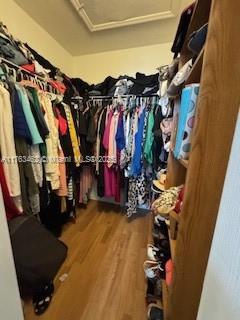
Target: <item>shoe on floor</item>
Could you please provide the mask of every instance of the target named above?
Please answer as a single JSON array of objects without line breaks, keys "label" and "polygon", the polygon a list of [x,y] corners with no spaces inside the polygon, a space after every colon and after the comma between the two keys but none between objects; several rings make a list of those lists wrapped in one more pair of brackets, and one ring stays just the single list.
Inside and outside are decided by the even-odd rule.
[{"label": "shoe on floor", "polygon": [[164,314],[162,309],[160,309],[158,305],[154,304],[150,304],[148,307],[148,319],[151,320],[163,320],[164,318]]}]

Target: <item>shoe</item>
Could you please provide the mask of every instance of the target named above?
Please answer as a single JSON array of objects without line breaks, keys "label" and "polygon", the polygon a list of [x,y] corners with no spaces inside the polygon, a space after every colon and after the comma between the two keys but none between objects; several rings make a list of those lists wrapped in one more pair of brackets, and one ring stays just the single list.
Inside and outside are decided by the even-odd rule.
[{"label": "shoe", "polygon": [[169,73],[168,76],[168,80],[172,80],[176,74],[178,70],[179,62],[180,59],[179,58],[175,58],[169,66],[169,71],[168,69]]},{"label": "shoe", "polygon": [[157,304],[150,304],[148,307],[148,313],[147,311],[148,319],[151,320],[164,320],[164,314],[162,308],[161,310]]},{"label": "shoe", "polygon": [[182,209],[184,194],[184,185],[183,188],[180,190],[177,200],[174,210],[176,213],[180,213]]},{"label": "shoe", "polygon": [[190,35],[190,39],[188,45],[189,50],[195,55],[198,56],[202,49],[205,43],[207,35],[208,27],[208,23],[207,23],[201,27],[201,28],[194,32]]},{"label": "shoe", "polygon": [[152,279],[148,279],[147,282],[147,288],[146,293],[147,303],[150,303],[150,301],[158,300],[161,299],[162,295],[162,284],[161,280],[157,279],[158,280]]},{"label": "shoe", "polygon": [[167,190],[160,195],[158,199],[153,202],[152,206],[152,210],[155,212],[156,212],[165,217],[168,217],[168,215],[175,207],[178,195],[182,187],[182,186],[178,187],[173,187]]},{"label": "shoe", "polygon": [[51,302],[54,291],[54,286],[52,282],[50,282],[43,287],[42,290],[35,294],[34,294],[32,302],[33,302],[34,310],[35,314],[37,315],[41,315],[46,311],[49,306]]},{"label": "shoe", "polygon": [[157,188],[157,191],[158,189],[161,193],[161,191],[165,191],[165,190],[166,174],[161,174],[160,179],[157,180],[153,180],[153,186]]},{"label": "shoe", "polygon": [[156,262],[161,262],[165,267],[165,263],[171,258],[171,255],[170,250],[159,248],[150,244],[147,247],[147,255],[149,260]]},{"label": "shoe", "polygon": [[167,90],[167,93],[170,98],[174,98],[180,95],[181,92],[185,82],[187,79],[191,71],[193,63],[191,58],[177,73],[170,84]]},{"label": "shoe", "polygon": [[145,261],[143,265],[144,271],[146,278],[151,279],[163,279],[161,278],[165,277],[165,271],[163,267],[162,268],[161,263],[156,262],[152,261]]}]

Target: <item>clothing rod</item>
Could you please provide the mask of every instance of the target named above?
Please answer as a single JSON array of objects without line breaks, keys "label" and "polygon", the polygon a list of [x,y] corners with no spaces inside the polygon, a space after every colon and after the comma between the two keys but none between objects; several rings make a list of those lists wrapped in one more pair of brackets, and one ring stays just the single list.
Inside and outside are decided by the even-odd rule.
[{"label": "clothing rod", "polygon": [[128,95],[112,96],[90,96],[89,99],[112,99],[123,98],[140,97],[144,98],[145,96],[145,98],[154,97],[159,97],[159,95],[158,94],[155,94],[151,95],[147,95],[149,96],[141,95]]},{"label": "clothing rod", "polygon": [[70,98],[73,100],[83,100],[83,97],[79,96],[75,96]]},{"label": "clothing rod", "polygon": [[44,82],[46,82],[50,85],[52,84],[49,81],[42,77],[25,69],[22,67],[17,65],[6,59],[1,57],[0,59],[0,63],[4,62],[12,66],[29,74],[33,77],[38,78],[40,80]]}]

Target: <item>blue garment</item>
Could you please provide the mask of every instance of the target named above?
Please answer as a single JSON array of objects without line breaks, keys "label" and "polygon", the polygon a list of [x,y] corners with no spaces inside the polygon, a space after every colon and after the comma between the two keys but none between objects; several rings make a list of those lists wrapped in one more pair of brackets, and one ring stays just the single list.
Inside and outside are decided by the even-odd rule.
[{"label": "blue garment", "polygon": [[123,117],[123,113],[121,112],[119,116],[118,126],[115,138],[117,147],[117,150],[120,151],[124,149],[125,147],[125,141],[124,130]]},{"label": "blue garment", "polygon": [[43,141],[40,135],[34,118],[32,112],[26,91],[23,87],[17,84],[16,83],[16,88],[20,99],[25,117],[30,131],[32,139],[32,144],[39,144],[43,143]]},{"label": "blue garment", "polygon": [[141,175],[142,167],[142,151],[143,153],[142,143],[145,119],[146,111],[145,107],[140,115],[138,122],[138,130],[135,136],[135,150],[132,161],[131,171],[131,175],[135,177],[137,177]]},{"label": "blue garment", "polygon": [[28,141],[26,142],[32,143],[32,139],[30,131],[24,114],[21,102],[18,95],[16,88],[14,86],[13,91],[13,107],[12,105],[13,111],[13,119],[14,131],[14,135],[18,137],[22,137],[26,139]]}]

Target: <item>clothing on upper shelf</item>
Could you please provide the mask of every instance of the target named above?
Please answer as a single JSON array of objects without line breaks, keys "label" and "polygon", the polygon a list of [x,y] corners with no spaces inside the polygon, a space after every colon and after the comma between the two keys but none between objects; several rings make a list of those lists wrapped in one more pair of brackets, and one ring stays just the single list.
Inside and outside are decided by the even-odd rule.
[{"label": "clothing on upper shelf", "polygon": [[182,12],[178,27],[171,51],[177,56],[181,51],[187,34],[188,29],[195,6],[195,2],[189,6]]},{"label": "clothing on upper shelf", "polygon": [[158,93],[159,87],[159,75],[158,73],[151,75],[147,76],[141,73],[136,73],[136,78],[132,77],[125,75],[126,76],[121,76],[117,79],[109,76],[102,83],[95,85],[90,85],[84,81],[78,78],[72,78],[71,81],[76,88],[82,96],[108,96],[112,97],[114,96],[131,94],[134,95],[143,95],[147,96]]}]

